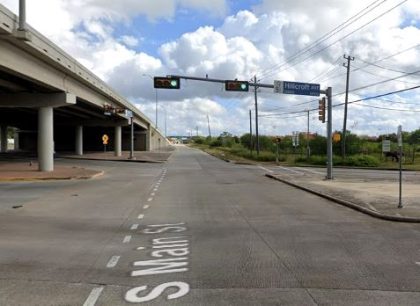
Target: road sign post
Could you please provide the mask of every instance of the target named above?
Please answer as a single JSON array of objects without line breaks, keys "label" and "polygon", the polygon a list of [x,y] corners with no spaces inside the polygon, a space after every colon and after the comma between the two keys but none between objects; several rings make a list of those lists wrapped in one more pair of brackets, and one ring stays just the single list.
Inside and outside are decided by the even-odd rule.
[{"label": "road sign post", "polygon": [[102,141],[104,146],[104,152],[106,152],[107,145],[109,140],[109,136],[106,134],[105,133],[102,137]]}]

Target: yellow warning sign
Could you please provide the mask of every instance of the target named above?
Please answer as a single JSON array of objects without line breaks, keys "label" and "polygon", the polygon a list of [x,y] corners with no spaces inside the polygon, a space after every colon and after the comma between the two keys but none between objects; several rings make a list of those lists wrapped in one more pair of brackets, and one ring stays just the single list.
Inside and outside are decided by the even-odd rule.
[{"label": "yellow warning sign", "polygon": [[107,134],[104,134],[102,137],[103,144],[106,145],[108,144],[109,138]]},{"label": "yellow warning sign", "polygon": [[333,141],[337,143],[338,142],[340,142],[341,138],[341,134],[337,133],[334,133],[333,136]]}]

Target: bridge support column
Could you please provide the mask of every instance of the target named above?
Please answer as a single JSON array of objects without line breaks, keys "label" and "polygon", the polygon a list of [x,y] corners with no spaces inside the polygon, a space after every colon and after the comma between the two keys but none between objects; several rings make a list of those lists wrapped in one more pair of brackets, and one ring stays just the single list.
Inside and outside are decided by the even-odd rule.
[{"label": "bridge support column", "polygon": [[150,126],[148,130],[146,130],[145,135],[145,149],[146,151],[150,151],[151,149],[151,133]]},{"label": "bridge support column", "polygon": [[20,149],[19,144],[19,130],[15,130],[14,135],[14,150],[17,151]]},{"label": "bridge support column", "polygon": [[75,135],[76,135],[75,142],[75,154],[80,156],[83,155],[83,126],[76,126]]},{"label": "bridge support column", "polygon": [[39,171],[49,172],[54,170],[54,162],[53,123],[53,107],[41,107],[38,111],[38,155]]},{"label": "bridge support column", "polygon": [[7,127],[6,125],[2,125],[0,126],[1,132],[0,131],[1,143],[1,152],[6,152],[7,150],[8,145],[7,132]]},{"label": "bridge support column", "polygon": [[115,126],[114,139],[114,152],[115,156],[121,156],[122,154],[122,127],[120,126]]}]

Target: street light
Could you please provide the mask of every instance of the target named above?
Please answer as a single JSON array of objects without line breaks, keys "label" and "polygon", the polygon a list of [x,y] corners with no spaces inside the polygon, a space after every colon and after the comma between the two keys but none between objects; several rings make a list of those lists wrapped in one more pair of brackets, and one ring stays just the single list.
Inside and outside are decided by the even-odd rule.
[{"label": "street light", "polygon": [[[155,124],[157,130],[158,128],[158,93],[156,88],[155,90],[155,101],[156,107]],[[153,77],[151,75],[147,74],[143,74],[141,75],[146,76],[150,78],[151,78],[152,82],[153,81]]]}]

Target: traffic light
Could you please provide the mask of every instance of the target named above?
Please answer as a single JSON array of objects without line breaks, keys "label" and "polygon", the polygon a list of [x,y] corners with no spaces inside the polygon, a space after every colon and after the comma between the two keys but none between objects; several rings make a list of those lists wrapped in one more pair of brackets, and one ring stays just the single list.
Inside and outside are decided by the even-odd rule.
[{"label": "traffic light", "polygon": [[154,88],[173,89],[180,89],[180,79],[175,77],[154,77]]},{"label": "traffic light", "polygon": [[245,81],[230,80],[226,80],[225,83],[225,90],[228,91],[233,91],[248,92],[249,90],[249,82]]},{"label": "traffic light", "polygon": [[325,118],[326,104],[325,97],[323,97],[323,98],[319,100],[319,120],[323,122],[321,123],[325,123]]}]

